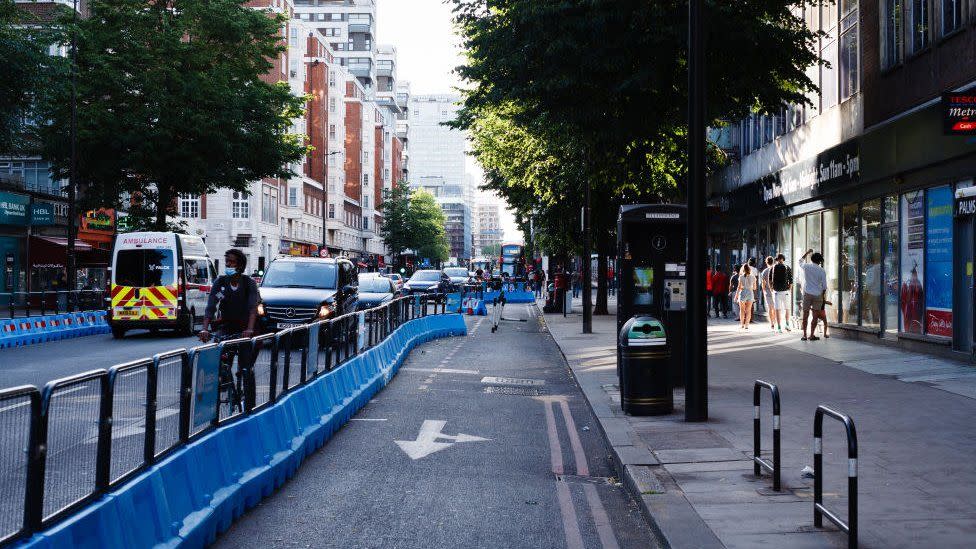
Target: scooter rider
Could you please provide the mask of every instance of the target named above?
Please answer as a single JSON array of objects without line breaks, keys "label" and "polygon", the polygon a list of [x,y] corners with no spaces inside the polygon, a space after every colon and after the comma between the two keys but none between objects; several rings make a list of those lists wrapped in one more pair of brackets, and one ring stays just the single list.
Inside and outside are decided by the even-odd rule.
[{"label": "scooter rider", "polygon": [[222,334],[235,334],[240,333],[242,337],[254,337],[259,291],[254,280],[243,274],[247,263],[246,256],[239,249],[229,249],[225,255],[225,273],[215,281],[209,295],[201,332],[198,337],[203,343],[211,339],[210,324],[218,325]]}]

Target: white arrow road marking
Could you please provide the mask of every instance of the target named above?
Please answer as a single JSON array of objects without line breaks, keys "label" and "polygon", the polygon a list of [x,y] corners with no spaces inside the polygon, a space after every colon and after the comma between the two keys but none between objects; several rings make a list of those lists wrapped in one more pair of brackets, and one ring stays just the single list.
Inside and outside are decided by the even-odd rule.
[{"label": "white arrow road marking", "polygon": [[[442,420],[425,420],[421,427],[417,440],[406,441],[398,440],[393,441],[412,459],[416,460],[422,458],[451,446],[456,443],[488,441],[491,439],[461,433],[454,435],[446,435],[441,432],[447,422]],[[437,442],[437,439],[444,439],[452,442]]]}]

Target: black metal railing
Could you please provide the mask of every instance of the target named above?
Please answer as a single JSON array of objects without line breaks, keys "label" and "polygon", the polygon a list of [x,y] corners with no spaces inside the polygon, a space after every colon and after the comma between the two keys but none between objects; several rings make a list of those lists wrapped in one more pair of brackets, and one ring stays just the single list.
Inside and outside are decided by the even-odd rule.
[{"label": "black metal railing", "polygon": [[[847,415],[820,404],[815,411],[814,428],[814,524],[817,528],[823,527],[823,517],[826,517],[848,535],[848,545],[850,549],[855,549],[857,545],[858,526],[857,521],[857,456],[858,452],[856,430],[852,419]],[[824,415],[842,422],[846,430],[848,453],[848,519],[847,524],[823,505],[823,449],[822,436]]]},{"label": "black metal railing", "polygon": [[[759,477],[763,469],[767,470],[773,475],[773,490],[780,491],[781,487],[781,419],[780,394],[777,385],[761,380],[756,380],[754,385],[753,396],[754,413],[753,426],[753,436],[754,448],[753,453],[754,475]],[[771,394],[773,413],[773,450],[772,459],[768,460],[762,457],[761,452],[761,393],[763,388],[769,389]]]},{"label": "black metal railing", "polygon": [[[248,339],[239,339],[174,351],[49,382],[42,390],[29,386],[0,390],[0,544],[26,536],[45,528],[146,469],[177,448],[226,423],[236,421],[277,401],[282,395],[313,380],[390,336],[402,323],[425,316],[445,313],[446,298],[439,294],[399,298],[375,308]],[[240,379],[239,406],[229,403],[219,374],[222,365],[232,372],[235,386]]]},{"label": "black metal railing", "polygon": [[21,317],[99,310],[103,310],[106,306],[104,290],[65,290],[61,291],[47,290],[43,291],[0,293],[0,310],[6,309],[7,315],[11,319]]}]

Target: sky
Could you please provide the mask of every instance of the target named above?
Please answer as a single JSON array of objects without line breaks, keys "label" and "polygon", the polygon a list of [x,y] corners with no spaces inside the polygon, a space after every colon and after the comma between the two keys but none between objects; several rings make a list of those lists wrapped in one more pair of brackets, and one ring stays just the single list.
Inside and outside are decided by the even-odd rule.
[{"label": "sky", "polygon": [[[399,81],[410,81],[412,94],[450,93],[463,84],[452,70],[463,62],[460,39],[454,32],[452,24],[451,4],[445,4],[443,0],[377,0],[377,40],[379,44],[391,44],[397,48],[397,74]],[[523,238],[515,225],[514,218],[503,206],[500,221],[505,234],[503,239],[519,241]],[[479,183],[482,176],[481,169],[474,160],[469,158],[467,165],[469,172],[476,176]],[[494,201],[502,202],[498,197],[490,196]]]}]

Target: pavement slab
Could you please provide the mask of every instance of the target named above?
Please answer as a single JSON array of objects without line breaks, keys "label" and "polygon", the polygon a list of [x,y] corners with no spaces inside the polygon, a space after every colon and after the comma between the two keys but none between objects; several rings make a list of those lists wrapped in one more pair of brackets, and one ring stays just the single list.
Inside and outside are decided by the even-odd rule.
[{"label": "pavement slab", "polygon": [[[688,424],[683,421],[683,392],[676,388],[674,414],[652,417],[633,417],[622,414],[615,369],[591,369],[590,364],[606,365],[615,358],[615,317],[594,317],[593,334],[582,335],[579,314],[569,316],[545,315],[546,323],[601,424],[626,484],[643,505],[644,514],[670,547],[846,547],[848,536],[825,520],[826,528],[813,528],[813,481],[800,473],[813,462],[812,422],[816,406],[823,403],[852,415],[859,437],[858,479],[860,546],[882,548],[971,547],[976,535],[976,445],[972,427],[976,411],[976,368],[968,364],[839,337],[804,343],[797,334],[774,334],[761,325],[745,333],[733,321],[711,320],[709,326],[709,422]],[[773,491],[770,475],[752,476],[752,385],[757,378],[778,384],[782,399],[782,491]],[[828,419],[824,425],[824,501],[829,509],[847,517],[847,461],[845,435],[841,424]],[[761,417],[764,456],[770,457],[772,416],[768,393],[764,393]],[[662,465],[645,467],[627,461],[644,447]],[[660,482],[664,493],[641,494],[649,469]]]}]

